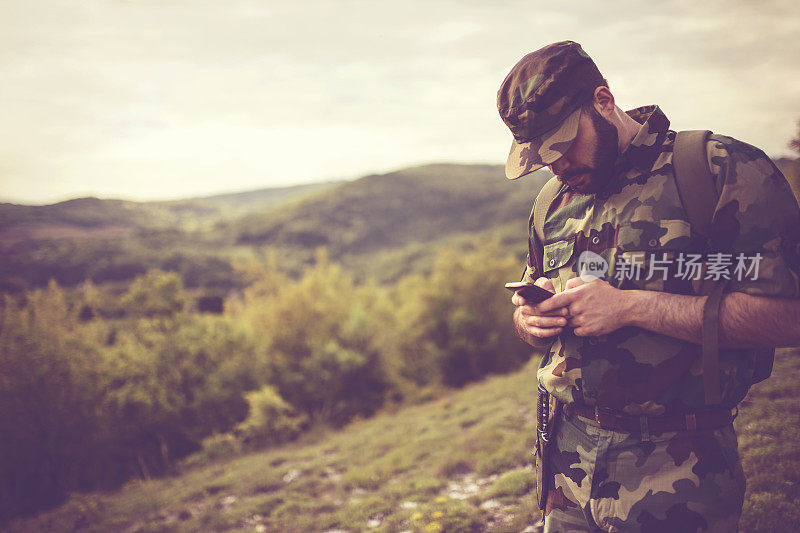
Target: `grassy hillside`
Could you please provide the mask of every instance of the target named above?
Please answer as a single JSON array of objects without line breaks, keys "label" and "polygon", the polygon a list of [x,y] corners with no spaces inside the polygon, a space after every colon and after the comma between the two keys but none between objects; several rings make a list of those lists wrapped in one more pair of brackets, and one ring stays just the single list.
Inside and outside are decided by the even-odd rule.
[{"label": "grassy hillside", "polygon": [[[506,376],[494,377],[426,403],[351,424],[339,433],[321,432],[293,444],[232,459],[190,459],[179,474],[167,479],[132,483],[116,493],[75,495],[63,507],[11,525],[7,531],[149,531],[387,531],[522,531],[539,516],[532,495],[533,479],[528,452],[534,441],[535,358],[524,370]],[[773,377],[753,388],[735,423],[740,435],[740,449],[748,479],[748,492],[740,529],[746,532],[794,532],[800,530],[800,457],[796,445],[800,437],[800,397],[795,378],[800,370],[800,349],[779,350]]]}]

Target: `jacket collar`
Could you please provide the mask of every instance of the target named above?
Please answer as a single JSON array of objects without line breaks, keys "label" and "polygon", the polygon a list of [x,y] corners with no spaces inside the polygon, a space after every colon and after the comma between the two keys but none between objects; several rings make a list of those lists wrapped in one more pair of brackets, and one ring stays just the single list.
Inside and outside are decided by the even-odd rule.
[{"label": "jacket collar", "polygon": [[642,172],[649,172],[662,150],[662,145],[669,131],[669,120],[657,105],[650,105],[626,111],[628,115],[642,125],[630,143],[620,155],[616,163],[618,177],[632,167]]}]

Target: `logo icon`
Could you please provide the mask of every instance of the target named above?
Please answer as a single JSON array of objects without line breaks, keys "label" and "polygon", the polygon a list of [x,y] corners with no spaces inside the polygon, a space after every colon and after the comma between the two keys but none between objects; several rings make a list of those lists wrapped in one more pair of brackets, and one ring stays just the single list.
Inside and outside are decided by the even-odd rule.
[{"label": "logo icon", "polygon": [[583,251],[578,258],[578,270],[580,279],[587,283],[599,279],[603,279],[609,270],[608,262],[600,255],[590,251]]}]

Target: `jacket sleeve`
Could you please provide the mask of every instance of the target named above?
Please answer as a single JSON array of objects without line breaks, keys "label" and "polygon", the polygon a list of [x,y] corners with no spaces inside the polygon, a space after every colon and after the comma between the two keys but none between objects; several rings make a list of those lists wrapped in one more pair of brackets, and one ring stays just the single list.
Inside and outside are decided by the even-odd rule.
[{"label": "jacket sleeve", "polygon": [[716,188],[719,196],[710,231],[711,250],[731,254],[719,258],[723,261],[730,261],[730,290],[754,295],[798,298],[800,290],[800,208],[787,180],[770,159],[760,149],[728,137],[713,135],[708,147],[711,170],[716,179]]}]

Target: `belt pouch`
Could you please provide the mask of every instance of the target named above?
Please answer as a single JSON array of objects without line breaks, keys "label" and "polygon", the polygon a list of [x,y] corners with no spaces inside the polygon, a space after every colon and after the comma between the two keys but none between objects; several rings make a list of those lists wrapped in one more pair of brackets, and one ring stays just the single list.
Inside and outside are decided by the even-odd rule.
[{"label": "belt pouch", "polygon": [[540,385],[538,389],[537,410],[537,431],[535,448],[533,453],[535,458],[536,484],[535,490],[539,509],[544,513],[546,508],[547,494],[550,487],[550,470],[547,453],[555,437],[555,424],[562,405],[557,399],[553,397]]}]

